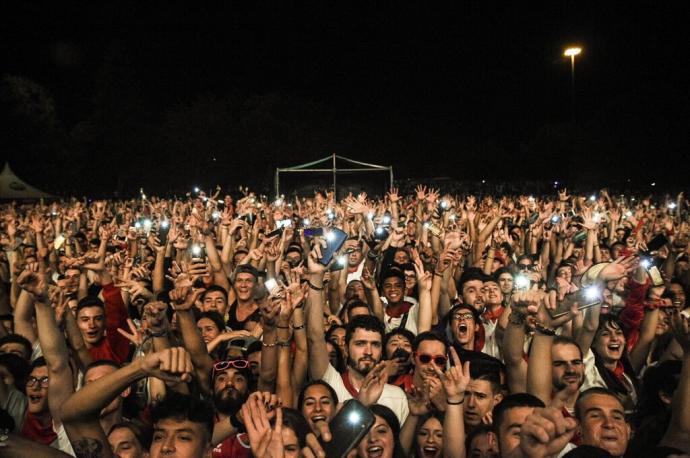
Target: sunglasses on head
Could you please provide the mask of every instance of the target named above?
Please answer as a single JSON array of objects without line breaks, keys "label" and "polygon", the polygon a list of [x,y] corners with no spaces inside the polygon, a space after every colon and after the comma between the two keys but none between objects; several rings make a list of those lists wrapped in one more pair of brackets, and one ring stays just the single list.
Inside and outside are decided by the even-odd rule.
[{"label": "sunglasses on head", "polygon": [[436,366],[442,367],[446,365],[447,361],[447,357],[442,355],[433,355],[422,353],[416,353],[417,357],[422,364],[427,364],[433,361]]}]

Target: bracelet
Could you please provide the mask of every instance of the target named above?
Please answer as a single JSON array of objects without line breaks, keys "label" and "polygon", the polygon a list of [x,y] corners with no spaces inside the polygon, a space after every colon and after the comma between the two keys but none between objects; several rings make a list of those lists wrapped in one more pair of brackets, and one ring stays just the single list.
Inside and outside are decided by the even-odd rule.
[{"label": "bracelet", "polygon": [[271,348],[276,346],[277,345],[277,341],[271,344],[267,344],[264,342],[262,342],[262,346],[267,348]]},{"label": "bracelet", "polygon": [[535,325],[535,330],[539,333],[543,335],[550,336],[555,336],[555,330],[553,329],[548,328],[540,324]]},{"label": "bracelet", "polygon": [[284,347],[285,348],[290,347],[291,343],[290,340],[285,340],[287,341],[277,341],[276,344],[277,345],[280,347]]},{"label": "bracelet", "polygon": [[324,289],[324,287],[318,287],[311,283],[312,282],[308,280],[309,287],[314,290],[319,291],[323,291]]},{"label": "bracelet", "polygon": [[433,273],[434,277],[435,276],[443,277],[443,274],[438,272],[439,271],[434,270]]},{"label": "bracelet", "polygon": [[459,401],[452,401],[448,399],[446,399],[446,404],[451,405],[460,405],[464,403],[464,397]]},{"label": "bracelet", "polygon": [[305,328],[305,325],[303,324],[299,326],[293,326],[293,331],[295,331],[300,330]]}]

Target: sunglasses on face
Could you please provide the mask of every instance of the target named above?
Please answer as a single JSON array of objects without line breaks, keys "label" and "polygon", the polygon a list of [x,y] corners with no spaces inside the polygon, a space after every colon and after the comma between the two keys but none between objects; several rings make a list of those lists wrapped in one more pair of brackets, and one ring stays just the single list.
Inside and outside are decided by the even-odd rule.
[{"label": "sunglasses on face", "polygon": [[442,355],[433,355],[422,353],[416,353],[417,358],[419,359],[420,363],[424,364],[428,364],[432,361],[436,366],[441,367],[445,366],[447,362],[447,357]]},{"label": "sunglasses on face", "polygon": [[46,376],[38,378],[34,376],[30,376],[27,380],[26,385],[28,387],[32,387],[38,382],[39,382],[41,387],[46,388],[49,384],[49,380],[48,376]]},{"label": "sunglasses on face", "polygon": [[236,360],[220,361],[213,365],[214,371],[223,371],[229,368],[242,369],[246,369],[249,365],[249,361],[242,359],[234,359]]}]

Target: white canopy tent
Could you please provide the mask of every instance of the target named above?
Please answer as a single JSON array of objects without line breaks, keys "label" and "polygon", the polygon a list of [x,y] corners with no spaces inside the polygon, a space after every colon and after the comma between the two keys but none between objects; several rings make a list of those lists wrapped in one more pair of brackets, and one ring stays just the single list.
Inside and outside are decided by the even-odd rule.
[{"label": "white canopy tent", "polygon": [[15,173],[10,168],[9,163],[5,163],[4,167],[0,175],[0,199],[30,199],[49,198],[53,196],[34,187],[28,184],[15,175]]},{"label": "white canopy tent", "polygon": [[[393,170],[392,166],[385,166],[367,163],[347,158],[336,154],[333,154],[324,158],[311,162],[291,167],[283,168],[276,168],[275,175],[275,192],[276,196],[280,196],[280,173],[328,173],[332,174],[332,182],[333,192],[337,194],[337,174],[340,172],[344,173],[361,172],[388,172],[390,181],[389,185],[393,186]],[[338,160],[345,162],[347,166],[338,168],[337,164]],[[322,167],[312,168],[320,164],[330,165],[329,169]]]}]

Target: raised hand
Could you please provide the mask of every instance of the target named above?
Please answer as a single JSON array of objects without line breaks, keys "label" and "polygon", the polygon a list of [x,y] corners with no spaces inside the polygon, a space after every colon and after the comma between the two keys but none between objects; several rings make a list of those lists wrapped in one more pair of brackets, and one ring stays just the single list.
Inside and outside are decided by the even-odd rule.
[{"label": "raised hand", "polygon": [[263,403],[255,397],[250,397],[248,401],[241,408],[242,416],[248,435],[253,456],[265,458],[283,458],[285,455],[284,445],[282,435],[283,419],[282,407],[277,408],[274,427],[271,426],[268,414],[266,408]]},{"label": "raised hand", "polygon": [[577,423],[573,418],[565,418],[562,413],[561,409],[554,407],[538,408],[531,414],[527,417],[520,430],[520,449],[525,457],[538,458],[555,456],[566,446],[574,434]]},{"label": "raised hand", "polygon": [[205,290],[204,288],[194,289],[188,286],[177,287],[170,292],[170,300],[172,301],[174,310],[181,311],[190,310],[197,300]]},{"label": "raised hand", "polygon": [[453,402],[463,402],[466,389],[470,381],[470,362],[468,361],[463,364],[460,359],[455,349],[451,346],[450,350],[451,356],[455,364],[449,367],[444,373],[434,365],[433,367],[441,381],[448,401]]},{"label": "raised hand", "polygon": [[26,267],[19,275],[16,281],[18,286],[33,296],[34,300],[41,302],[45,302],[48,298],[48,293],[47,280],[45,276],[45,273],[40,263],[29,263]]},{"label": "raised hand", "polygon": [[366,376],[363,381],[358,394],[358,399],[363,405],[368,406],[377,403],[382,393],[387,380],[387,365],[391,362],[387,361],[382,361],[375,365]]},{"label": "raised hand", "polygon": [[162,332],[167,330],[169,325],[166,312],[168,305],[162,301],[148,302],[144,307],[144,314],[148,327],[151,332],[157,333]]},{"label": "raised hand", "polygon": [[165,381],[176,383],[181,382],[188,382],[192,380],[192,375],[194,368],[189,353],[182,347],[166,348],[159,352],[149,354],[141,359],[141,369],[149,376],[155,377]]},{"label": "raised hand", "polygon": [[398,188],[393,187],[391,189],[387,195],[391,203],[395,203],[399,201],[400,199],[398,192]]},{"label": "raised hand", "polygon": [[136,326],[132,319],[128,318],[127,321],[129,332],[123,329],[119,328],[117,329],[119,334],[126,338],[131,342],[137,347],[139,347],[143,344],[145,336],[143,331]]},{"label": "raised hand", "polygon": [[424,266],[421,259],[417,258],[414,263],[415,270],[417,279],[417,283],[421,291],[431,291],[432,285],[432,273],[425,271]]}]

